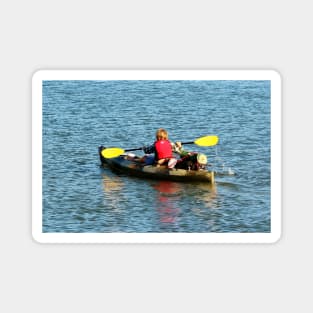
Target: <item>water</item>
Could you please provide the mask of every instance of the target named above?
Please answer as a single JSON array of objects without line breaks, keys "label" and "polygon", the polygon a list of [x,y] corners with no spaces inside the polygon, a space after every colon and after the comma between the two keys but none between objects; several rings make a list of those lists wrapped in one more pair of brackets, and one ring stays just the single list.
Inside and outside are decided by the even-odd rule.
[{"label": "water", "polygon": [[[270,81],[44,81],[43,86],[43,232],[246,232],[270,232]],[[219,135],[219,145],[212,147],[184,146],[190,150],[204,152],[216,173],[216,185],[167,182],[139,179],[113,173],[107,168],[99,168],[98,145],[134,148],[153,143],[156,128],[166,127],[172,141],[190,141],[205,135]]]}]

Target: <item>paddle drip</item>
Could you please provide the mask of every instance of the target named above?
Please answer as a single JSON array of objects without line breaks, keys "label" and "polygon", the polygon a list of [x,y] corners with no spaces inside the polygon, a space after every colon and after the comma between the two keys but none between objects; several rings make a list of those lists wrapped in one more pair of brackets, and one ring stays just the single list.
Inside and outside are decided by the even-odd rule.
[{"label": "paddle drip", "polygon": [[218,147],[215,147],[215,154],[214,159],[215,161],[213,165],[213,171],[214,171],[216,175],[223,176],[231,176],[236,175],[235,171],[230,167],[226,165],[224,161],[218,154]]}]

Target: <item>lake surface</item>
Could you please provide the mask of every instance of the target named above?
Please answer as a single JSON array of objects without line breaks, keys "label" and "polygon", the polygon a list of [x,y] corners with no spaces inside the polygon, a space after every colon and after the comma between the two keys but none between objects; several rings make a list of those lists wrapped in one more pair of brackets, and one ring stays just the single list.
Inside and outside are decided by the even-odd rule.
[{"label": "lake surface", "polygon": [[[43,232],[192,232],[240,233],[271,232],[270,188],[271,182],[270,159],[270,121],[271,109],[270,98],[271,90],[270,81],[43,81]],[[146,180],[114,174],[107,168],[101,168],[97,147],[101,145],[124,148],[135,148],[153,143],[156,129],[161,127],[166,128],[172,141],[190,141],[206,135],[219,135],[219,144],[213,147],[184,146],[187,150],[204,152],[217,173],[215,185],[195,183],[182,183]]]}]

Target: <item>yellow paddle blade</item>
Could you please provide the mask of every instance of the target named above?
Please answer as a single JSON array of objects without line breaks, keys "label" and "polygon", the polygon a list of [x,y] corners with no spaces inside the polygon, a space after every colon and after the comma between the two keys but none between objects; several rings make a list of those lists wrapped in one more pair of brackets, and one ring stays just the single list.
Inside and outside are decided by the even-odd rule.
[{"label": "yellow paddle blade", "polygon": [[217,144],[218,142],[218,136],[206,136],[204,137],[203,137],[196,139],[194,143],[200,146],[213,146]]},{"label": "yellow paddle blade", "polygon": [[114,158],[119,156],[125,152],[123,149],[119,148],[109,148],[102,150],[102,152],[101,153],[104,158]]}]

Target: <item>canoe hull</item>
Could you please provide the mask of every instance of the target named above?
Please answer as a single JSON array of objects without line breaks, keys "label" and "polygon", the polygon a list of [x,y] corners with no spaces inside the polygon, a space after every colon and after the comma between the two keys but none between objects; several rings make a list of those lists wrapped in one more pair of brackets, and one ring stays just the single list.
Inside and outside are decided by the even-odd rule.
[{"label": "canoe hull", "polygon": [[151,179],[164,180],[184,182],[207,182],[213,184],[214,182],[214,171],[201,170],[197,171],[181,169],[168,169],[167,166],[162,166],[158,167],[151,165],[146,165],[144,166],[140,163],[130,160],[124,155],[114,158],[108,159],[104,158],[101,153],[104,147],[100,146],[99,149],[99,154],[102,165],[106,165],[110,167],[113,171],[116,171],[132,176]]}]

